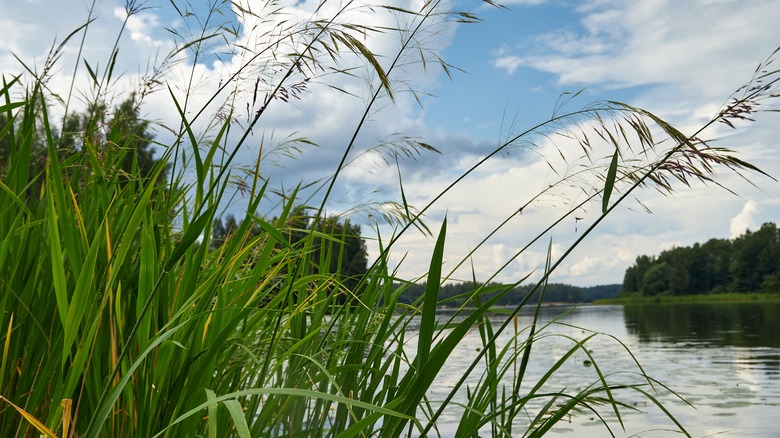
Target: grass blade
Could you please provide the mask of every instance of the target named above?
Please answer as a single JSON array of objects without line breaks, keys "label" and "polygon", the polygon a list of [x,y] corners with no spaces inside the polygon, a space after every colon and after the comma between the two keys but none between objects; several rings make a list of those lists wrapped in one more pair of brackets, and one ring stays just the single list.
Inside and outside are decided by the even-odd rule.
[{"label": "grass blade", "polygon": [[223,400],[223,403],[227,408],[232,418],[237,433],[240,438],[251,438],[251,436],[241,404],[236,399]]},{"label": "grass blade", "polygon": [[57,435],[36,418],[25,410],[4,397],[0,395],[0,401],[4,401],[13,407],[25,420],[42,434],[50,438],[57,438]]},{"label": "grass blade", "polygon": [[422,312],[419,332],[417,353],[415,362],[419,368],[424,368],[428,360],[428,356],[432,346],[432,341],[434,334],[436,310],[438,303],[438,293],[440,285],[447,225],[447,219],[445,218],[442,224],[432,257],[427,279],[426,289],[422,306]]},{"label": "grass blade", "polygon": [[[218,421],[217,423],[218,415],[218,403],[210,403],[207,408],[208,412],[208,438],[218,438]],[[211,401],[216,398],[216,394],[210,389],[206,389],[207,401]]]},{"label": "grass blade", "polygon": [[606,178],[603,192],[602,205],[602,214],[606,213],[609,207],[609,200],[613,190],[616,179],[617,170],[618,162],[618,149],[616,149],[614,153],[610,164],[608,170]]},{"label": "grass blade", "polygon": [[3,356],[2,361],[0,364],[0,388],[3,388],[3,381],[7,364],[9,361],[9,356],[8,354],[12,335],[14,314],[13,316],[13,312],[10,316],[9,321],[8,328],[6,332],[5,340],[3,348]]}]

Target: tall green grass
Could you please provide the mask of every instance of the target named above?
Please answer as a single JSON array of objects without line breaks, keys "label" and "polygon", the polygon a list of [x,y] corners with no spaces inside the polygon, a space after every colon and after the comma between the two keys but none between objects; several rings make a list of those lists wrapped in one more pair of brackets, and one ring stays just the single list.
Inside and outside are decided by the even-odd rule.
[{"label": "tall green grass", "polygon": [[[538,290],[564,258],[619,204],[645,184],[671,191],[673,180],[710,179],[715,168],[759,171],[724,150],[708,146],[697,134],[687,136],[648,112],[613,101],[561,114],[508,138],[427,205],[416,210],[403,199],[386,218],[396,226],[394,233],[378,240],[380,251],[367,274],[348,289],[330,262],[332,253],[343,251],[343,239],[311,231],[293,244],[285,236],[301,230],[294,213],[305,202],[298,189],[278,194],[260,176],[261,157],[241,183],[249,201],[242,221],[221,246],[210,245],[213,226],[234,192],[235,159],[256,123],[269,111],[282,110],[284,97],[323,61],[348,54],[361,57],[374,74],[364,112],[356,115],[353,139],[344,146],[343,159],[321,187],[322,200],[309,221],[322,222],[333,185],[349,161],[357,137],[375,106],[394,97],[396,74],[415,53],[428,57],[417,44],[427,28],[445,20],[474,21],[472,15],[444,10],[442,4],[427,2],[419,12],[388,8],[404,20],[398,29],[363,29],[345,20],[350,8],[362,7],[348,2],[329,17],[294,24],[266,35],[268,45],[245,57],[273,59],[281,74],[248,124],[235,125],[232,118],[211,114],[169,94],[180,115],[180,125],[167,127],[176,137],[150,172],[142,172],[135,158],[129,171],[123,166],[134,153],[132,135],[93,124],[77,135],[79,148],[63,151],[57,115],[69,111],[70,99],[59,100],[48,91],[47,81],[66,44],[89,28],[84,25],[54,48],[44,68],[21,77],[3,77],[0,139],[6,139],[0,186],[0,328],[0,436],[96,437],[101,436],[435,436],[445,409],[461,411],[457,436],[542,435],[568,416],[584,412],[598,416],[610,432],[630,408],[620,398],[635,393],[656,404],[683,433],[685,429],[655,396],[657,385],[638,364],[634,382],[601,371],[598,354],[587,349],[587,340],[571,339],[570,350],[536,381],[527,376],[536,343],[550,328],[538,320],[539,303],[525,301],[507,313],[503,323],[495,327],[488,319],[495,300],[515,285],[495,286],[483,278],[466,297],[468,308],[449,321],[436,321],[437,288],[452,275],[442,271],[447,221],[437,231],[423,298],[410,307],[396,301],[410,280],[400,278],[388,260],[394,244],[406,232],[428,232],[420,217],[454,186],[501,151],[539,135],[561,132],[577,136],[586,153],[593,151],[582,126],[589,126],[613,149],[603,167],[597,164],[562,178],[558,185],[569,184],[584,173],[601,175],[601,182],[527,245],[531,246],[585,203],[600,203],[602,214],[558,260],[549,256]],[[429,400],[429,390],[463,338],[476,329],[484,344],[445,400]],[[759,100],[775,94],[776,73],[763,68],[710,123],[747,117]],[[585,354],[593,364],[594,378],[577,389],[547,390],[564,364],[576,354]],[[177,51],[163,61],[160,71],[183,50],[193,50],[196,58],[215,37],[230,37],[230,29],[205,19],[199,33],[179,35]],[[90,72],[92,94],[100,104],[116,79],[109,63],[75,59]],[[373,54],[357,36],[368,31],[396,33],[403,41],[397,54]],[[536,316],[529,327],[516,327],[519,309],[535,305]],[[235,101],[245,69],[221,85]],[[152,91],[153,77],[136,91],[139,102]],[[430,148],[421,142],[407,142],[411,155]],[[195,123],[212,116],[204,136],[196,132]],[[513,341],[502,346],[498,336],[514,327]],[[405,348],[414,323],[417,350]],[[129,16],[142,11],[142,3],[127,2]],[[261,211],[267,199],[277,199],[278,209]],[[467,404],[453,402],[455,395],[466,391]],[[515,216],[485,235],[485,241]],[[227,3],[215,2],[213,16]],[[651,151],[658,159],[640,162]],[[319,244],[319,261],[310,257]]]}]

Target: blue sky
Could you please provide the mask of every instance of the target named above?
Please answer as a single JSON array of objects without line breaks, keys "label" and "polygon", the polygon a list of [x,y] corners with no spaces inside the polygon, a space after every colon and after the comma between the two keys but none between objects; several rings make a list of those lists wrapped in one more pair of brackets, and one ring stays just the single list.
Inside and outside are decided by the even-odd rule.
[{"label": "blue sky", "polygon": [[[574,110],[600,99],[618,100],[648,109],[690,133],[712,116],[732,92],[750,77],[757,64],[780,45],[780,3],[772,0],[660,0],[631,2],[612,0],[507,0],[507,9],[488,8],[480,2],[457,1],[443,6],[468,10],[484,20],[476,24],[434,23],[420,40],[427,53],[436,53],[455,67],[451,79],[429,62],[424,70],[412,55],[394,77],[398,83],[395,103],[382,100],[359,137],[353,162],[341,177],[328,208],[330,212],[348,212],[370,238],[372,211],[359,206],[382,201],[400,201],[397,169],[385,164],[375,144],[397,133],[411,134],[438,148],[443,154],[426,154],[400,165],[407,199],[419,208],[506,136],[549,118],[561,93],[583,91],[567,108]],[[765,177],[754,176],[755,187],[725,172],[718,178],[740,197],[713,186],[680,187],[671,198],[648,188],[637,196],[653,213],[649,215],[633,200],[617,211],[558,270],[552,280],[584,285],[621,282],[624,270],[639,256],[716,237],[724,239],[767,221],[780,221],[779,184]],[[333,169],[365,104],[372,72],[360,60],[346,55],[338,66],[356,68],[353,75],[320,75],[298,101],[274,102],[239,157],[241,166],[253,163],[262,137],[266,149],[294,133],[318,142],[319,148],[304,147],[299,157],[267,156],[262,173],[287,188],[325,176]],[[560,137],[553,143],[537,135],[534,145],[512,148],[477,171],[428,211],[427,222],[435,231],[445,214],[449,220],[446,270],[452,268],[502,220],[578,163],[578,149]],[[49,48],[85,20],[90,2],[70,0],[0,0],[0,25],[7,33],[0,51],[0,68],[6,75],[23,71],[14,56],[39,69]],[[148,7],[130,19],[120,40],[119,77],[108,98],[115,100],[138,86],[140,76],[199,28],[197,19],[182,20],[168,1],[137,2]],[[478,279],[486,279],[548,223],[565,212],[563,200],[578,200],[578,188],[562,190],[533,204],[488,241],[453,277],[469,279],[472,263]],[[198,108],[244,57],[213,39],[216,55],[195,59],[188,53],[165,69],[161,79],[177,93],[182,93],[194,71],[193,108]],[[757,122],[733,131],[721,125],[707,133],[774,176],[780,175],[780,155],[775,141],[777,120],[763,114]],[[528,249],[496,278],[512,282],[541,267],[549,243],[556,257],[599,215],[596,203],[566,220],[539,244]],[[124,1],[96,1],[95,18],[87,35],[83,56],[92,66],[104,66],[124,17]],[[248,18],[221,1],[193,2],[202,23],[208,4],[224,7],[209,23],[239,28],[236,42],[251,48],[272,23]],[[412,232],[400,241],[392,257],[405,277],[423,276],[435,239]],[[80,34],[67,47],[50,82],[51,89],[65,96],[72,79]],[[147,97],[143,109],[146,116],[170,126],[177,123],[169,94],[163,88]],[[259,75],[272,82],[274,73],[254,64],[235,96],[239,122],[245,119],[247,92]],[[385,66],[397,48],[398,35],[364,35],[363,39]],[[395,25],[399,16],[360,7],[346,18],[368,26]],[[318,1],[279,1],[288,24],[311,16]],[[75,109],[93,95],[82,62],[76,73]],[[391,0],[395,6],[412,9],[423,3],[416,0]],[[573,182],[587,189],[597,184],[597,174]],[[416,90],[423,104],[419,106],[407,89]],[[351,91],[356,97],[346,96],[328,85]],[[609,149],[598,149],[597,158],[609,157]],[[175,39],[166,29],[176,29],[184,39]],[[393,232],[389,226],[379,226],[384,237]],[[211,105],[206,115],[216,114],[218,105]],[[238,211],[243,200],[239,197],[231,211]],[[206,121],[195,125],[208,134]],[[256,12],[264,2],[249,2]],[[322,14],[339,5],[328,2]],[[164,142],[167,136],[161,129],[157,138]],[[184,12],[187,2],[174,1]],[[376,254],[376,245],[369,240],[369,250]],[[559,149],[569,161],[559,160]]]}]

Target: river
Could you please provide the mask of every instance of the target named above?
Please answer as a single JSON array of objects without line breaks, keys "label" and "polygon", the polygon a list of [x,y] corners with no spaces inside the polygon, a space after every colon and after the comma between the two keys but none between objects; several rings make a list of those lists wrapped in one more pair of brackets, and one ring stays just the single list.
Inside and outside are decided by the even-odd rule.
[{"label": "river", "polygon": [[[780,303],[730,303],[724,304],[630,305],[584,305],[571,309],[564,307],[544,307],[541,313],[541,322],[558,321],[544,330],[548,335],[534,345],[526,381],[531,383],[542,375],[574,345],[569,338],[582,340],[593,331],[603,333],[587,341],[586,345],[600,370],[607,375],[610,382],[641,382],[639,370],[626,348],[635,356],[647,374],[677,393],[685,402],[658,384],[653,394],[679,421],[693,437],[760,437],[779,436],[780,426]],[[607,405],[597,409],[616,436],[647,437],[681,436],[666,415],[647,399],[632,391],[616,391],[615,396],[641,411],[621,410],[625,431]],[[434,406],[448,394],[481,347],[479,335],[474,330],[457,349],[436,381],[429,397]],[[571,394],[598,379],[594,366],[585,352],[579,350],[554,376],[549,385],[551,390],[567,389]],[[568,418],[552,429],[550,436],[609,437],[609,431],[594,413],[585,412]],[[440,436],[454,436],[461,410],[453,406],[447,409],[438,423]],[[519,321],[520,329],[531,323],[532,314],[522,311]],[[511,333],[502,334],[498,343],[512,342],[513,328]],[[460,390],[455,397],[455,402],[466,403],[465,392]],[[496,328],[504,319],[499,316],[491,321]],[[478,373],[467,381],[473,386],[479,378]],[[438,317],[443,321],[450,315],[443,311]],[[413,336],[408,351],[416,348]],[[516,430],[522,436],[522,421]],[[481,436],[489,436],[488,428]]]}]

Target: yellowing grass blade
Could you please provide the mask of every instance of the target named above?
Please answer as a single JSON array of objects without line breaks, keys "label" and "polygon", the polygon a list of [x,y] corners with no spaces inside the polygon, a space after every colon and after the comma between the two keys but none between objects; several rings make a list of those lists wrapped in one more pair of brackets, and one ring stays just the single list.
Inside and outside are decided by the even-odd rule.
[{"label": "yellowing grass blade", "polygon": [[71,198],[73,205],[73,210],[75,214],[75,218],[77,223],[80,236],[85,245],[90,241],[89,240],[84,222],[83,216],[80,209],[76,195],[71,187],[69,187]]},{"label": "yellowing grass blade", "polygon": [[63,438],[67,438],[69,435],[70,428],[72,417],[71,419],[72,403],[72,399],[67,398],[62,400],[62,407],[63,411],[62,415],[63,421],[63,430],[62,434]]},{"label": "yellowing grass blade", "polygon": [[0,388],[3,388],[3,379],[5,375],[6,364],[8,363],[9,359],[8,353],[10,345],[11,334],[13,326],[13,312],[10,317],[8,328],[4,345],[2,362],[0,364]]},{"label": "yellowing grass blade", "polygon": [[6,398],[0,395],[0,401],[4,401],[13,407],[18,412],[34,427],[40,432],[44,435],[51,438],[58,438],[56,434],[48,428],[41,422],[25,410],[20,407],[16,405]]}]

